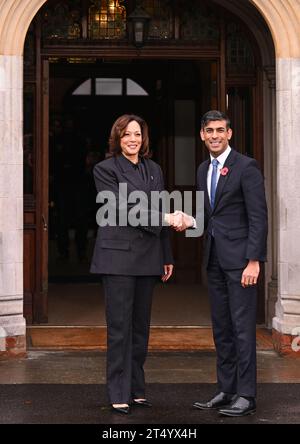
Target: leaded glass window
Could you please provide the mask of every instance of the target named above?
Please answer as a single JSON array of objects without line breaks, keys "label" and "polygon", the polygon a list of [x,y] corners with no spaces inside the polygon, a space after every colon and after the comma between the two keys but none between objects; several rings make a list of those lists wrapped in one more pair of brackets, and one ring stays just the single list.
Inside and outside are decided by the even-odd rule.
[{"label": "leaded glass window", "polygon": [[24,69],[27,70],[31,68],[34,68],[35,64],[36,53],[35,48],[35,30],[34,25],[32,22],[31,24],[28,31],[26,35],[24,46]]},{"label": "leaded glass window", "polygon": [[237,70],[251,71],[254,66],[254,57],[249,40],[240,28],[238,24],[234,23],[230,23],[227,27],[227,65],[228,69],[232,71]]},{"label": "leaded glass window", "polygon": [[125,37],[126,29],[126,9],[122,0],[93,0],[89,9],[89,37],[92,39],[118,39]]},{"label": "leaded glass window", "polygon": [[68,40],[124,40],[128,39],[127,30],[127,15],[132,13],[137,6],[141,6],[150,15],[148,40],[164,41],[175,39],[185,41],[200,41],[205,44],[217,46],[219,39],[219,18],[210,2],[201,0],[93,0],[48,0],[41,10],[42,24],[42,35],[48,42]]},{"label": "leaded glass window", "polygon": [[42,33],[44,38],[51,39],[77,39],[82,36],[81,15],[82,15],[81,4],[80,0],[69,0],[65,1],[57,1],[47,2],[46,6],[42,11]]},{"label": "leaded glass window", "polygon": [[180,1],[181,31],[180,33],[183,40],[194,40],[218,43],[220,33],[218,20],[210,6],[198,0],[191,0],[189,1]]}]

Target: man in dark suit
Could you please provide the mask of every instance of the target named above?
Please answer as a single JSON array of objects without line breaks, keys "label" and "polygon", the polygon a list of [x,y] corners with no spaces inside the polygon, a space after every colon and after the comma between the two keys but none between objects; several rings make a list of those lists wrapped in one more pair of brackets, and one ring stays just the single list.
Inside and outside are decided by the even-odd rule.
[{"label": "man in dark suit", "polygon": [[[197,172],[197,189],[204,192],[206,236],[205,240],[204,263],[207,269],[213,331],[217,355],[217,370],[218,392],[208,402],[195,402],[194,407],[200,409],[218,409],[221,414],[229,416],[242,416],[256,412],[256,315],[257,281],[260,270],[260,262],[266,261],[267,213],[263,177],[255,160],[239,153],[228,146],[232,135],[229,118],[219,111],[210,111],[204,115],[201,124],[201,138],[205,143],[210,155],[209,159],[200,165]],[[195,225],[195,220],[184,213],[181,225],[174,228],[179,231]]]}]

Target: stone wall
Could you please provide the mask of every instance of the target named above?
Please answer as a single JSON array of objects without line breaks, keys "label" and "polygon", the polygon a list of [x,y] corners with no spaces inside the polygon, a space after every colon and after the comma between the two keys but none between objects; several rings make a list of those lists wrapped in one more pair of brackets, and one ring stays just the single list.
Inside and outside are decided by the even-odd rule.
[{"label": "stone wall", "polygon": [[0,327],[0,354],[14,354],[25,353],[25,321],[23,317],[23,159],[22,136],[22,108],[23,60],[22,56],[0,56]]},{"label": "stone wall", "polygon": [[[300,124],[300,58],[277,59],[277,77],[278,81],[277,92],[277,136],[278,148],[277,175],[278,179],[277,188],[277,199],[279,223],[278,230],[278,263],[279,277],[278,300],[276,306],[276,315],[273,320],[273,328],[283,335],[297,336],[297,330],[300,326],[300,175],[299,171],[300,153]],[[275,339],[278,343],[278,334]]]}]

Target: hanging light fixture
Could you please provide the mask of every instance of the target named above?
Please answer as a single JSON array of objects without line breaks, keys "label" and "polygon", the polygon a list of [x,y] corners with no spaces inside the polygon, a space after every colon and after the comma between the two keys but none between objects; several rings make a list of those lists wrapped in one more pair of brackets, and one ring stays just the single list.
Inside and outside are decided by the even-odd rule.
[{"label": "hanging light fixture", "polygon": [[148,36],[149,24],[151,17],[147,13],[141,4],[141,0],[136,0],[136,6],[132,13],[128,17],[128,23],[129,37],[136,47],[142,47],[146,41]]}]

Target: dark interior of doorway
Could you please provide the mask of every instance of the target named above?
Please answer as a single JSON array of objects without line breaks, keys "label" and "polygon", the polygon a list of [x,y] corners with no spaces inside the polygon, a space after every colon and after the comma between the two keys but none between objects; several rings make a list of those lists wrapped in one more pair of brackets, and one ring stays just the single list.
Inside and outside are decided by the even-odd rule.
[{"label": "dark interior of doorway", "polygon": [[[101,325],[105,324],[104,313],[104,299],[99,276],[91,275],[89,269],[97,229],[95,218],[97,207],[95,202],[96,194],[92,173],[93,165],[104,159],[107,151],[110,128],[117,117],[124,113],[133,113],[143,116],[149,125],[151,145],[154,160],[161,164],[168,143],[172,143],[174,129],[166,124],[165,114],[170,108],[170,101],[174,100],[174,78],[179,76],[182,83],[182,89],[176,91],[176,98],[200,96],[202,91],[196,92],[193,62],[157,61],[140,61],[105,63],[101,61],[95,64],[50,63],[49,143],[49,324],[57,325]],[[154,297],[152,325],[206,325],[210,324],[208,301],[205,285],[193,282],[191,286],[187,275],[186,283],[180,285],[174,281],[164,286],[158,285]],[[167,188],[174,189],[174,184],[170,172],[164,170]],[[201,108],[210,106],[202,103]]]},{"label": "dark interior of doorway", "polygon": [[[124,63],[107,65],[103,63],[95,66],[52,64],[50,74],[49,159],[49,282],[90,282],[96,278],[89,273],[89,268],[96,230],[96,192],[92,172],[94,165],[104,159],[107,151],[110,128],[117,117],[124,113],[133,113],[143,116],[149,124],[152,147],[157,146],[157,130],[158,126],[155,94],[158,88],[155,79],[146,75],[147,69],[144,63],[138,70]],[[153,148],[153,157],[155,161],[157,151]]]}]

